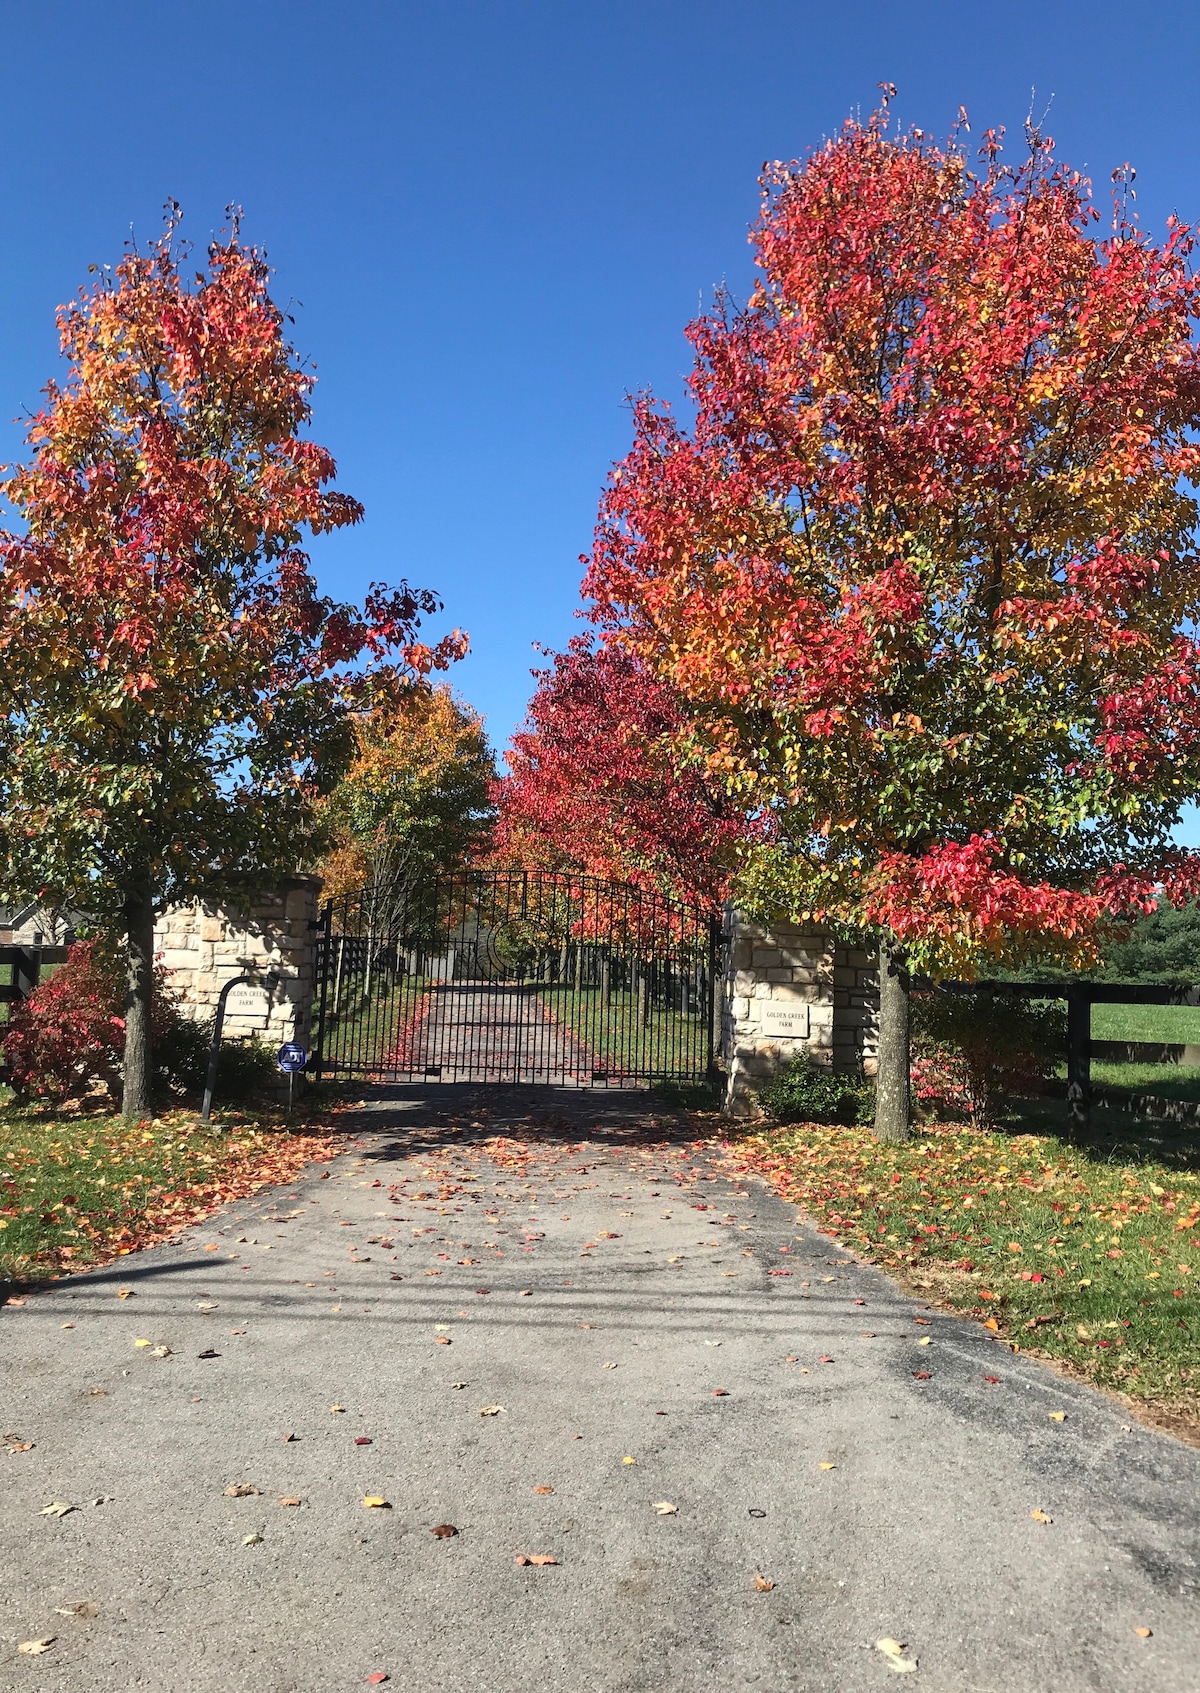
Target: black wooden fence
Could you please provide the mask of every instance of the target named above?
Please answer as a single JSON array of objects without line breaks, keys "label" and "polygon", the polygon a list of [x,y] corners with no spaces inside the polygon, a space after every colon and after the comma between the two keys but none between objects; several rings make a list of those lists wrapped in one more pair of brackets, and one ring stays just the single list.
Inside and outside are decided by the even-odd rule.
[{"label": "black wooden fence", "polygon": [[1092,1096],[1091,1071],[1091,1009],[1094,1004],[1200,1005],[1200,984],[1164,984],[1104,983],[1080,980],[1067,983],[1045,982],[1018,982],[985,980],[973,983],[942,983],[941,990],[962,994],[989,993],[1036,1001],[1063,1000],[1067,1007],[1067,1087],[1069,1132],[1073,1135],[1085,1132],[1090,1124]]}]

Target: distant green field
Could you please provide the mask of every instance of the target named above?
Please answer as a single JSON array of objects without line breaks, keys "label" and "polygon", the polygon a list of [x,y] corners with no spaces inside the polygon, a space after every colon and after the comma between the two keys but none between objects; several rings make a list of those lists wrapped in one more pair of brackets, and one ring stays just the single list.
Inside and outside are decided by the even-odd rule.
[{"label": "distant green field", "polygon": [[1091,1031],[1093,1039],[1200,1044],[1200,1007],[1144,1005],[1098,1004],[1092,1007]]}]

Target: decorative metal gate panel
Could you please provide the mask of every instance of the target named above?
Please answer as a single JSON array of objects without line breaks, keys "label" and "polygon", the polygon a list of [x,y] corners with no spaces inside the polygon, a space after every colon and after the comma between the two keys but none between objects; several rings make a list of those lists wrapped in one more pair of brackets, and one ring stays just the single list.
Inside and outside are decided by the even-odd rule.
[{"label": "decorative metal gate panel", "polygon": [[619,885],[567,874],[485,870],[454,873],[387,891],[372,888],[326,906],[318,951],[316,1075],[377,1081],[457,1081],[627,1087],[667,1080],[701,1081],[712,1075],[714,1054],[719,926],[710,912]]}]

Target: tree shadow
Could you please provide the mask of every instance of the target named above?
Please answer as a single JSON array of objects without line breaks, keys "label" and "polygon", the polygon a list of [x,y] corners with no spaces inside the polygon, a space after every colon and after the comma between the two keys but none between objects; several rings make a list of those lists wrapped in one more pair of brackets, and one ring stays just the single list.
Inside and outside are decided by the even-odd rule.
[{"label": "tree shadow", "polygon": [[[1139,1118],[1094,1102],[1088,1131],[1073,1144],[1086,1156],[1098,1162],[1139,1164],[1152,1163],[1180,1172],[1200,1170],[1200,1124],[1158,1116]],[[1008,1133],[1050,1135],[1069,1141],[1067,1100],[1044,1096],[1008,1100],[999,1126]]]}]

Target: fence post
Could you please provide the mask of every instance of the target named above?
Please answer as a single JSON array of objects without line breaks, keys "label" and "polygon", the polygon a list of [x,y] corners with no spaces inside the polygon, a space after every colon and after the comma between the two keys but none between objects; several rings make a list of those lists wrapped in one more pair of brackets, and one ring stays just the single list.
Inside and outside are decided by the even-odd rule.
[{"label": "fence post", "polygon": [[[318,1083],[322,1080],[329,978],[331,963],[333,901],[328,901],[325,907],[322,922],[322,941],[319,949],[320,967],[320,988],[318,1022],[314,1068],[315,1079]],[[340,997],[343,938],[339,939],[337,989]]]},{"label": "fence post", "polygon": [[1091,1049],[1091,995],[1088,985],[1074,984],[1067,989],[1068,1034],[1067,1045],[1067,1066],[1068,1134],[1074,1142],[1086,1133],[1090,1125],[1091,1093],[1090,1063]]}]

